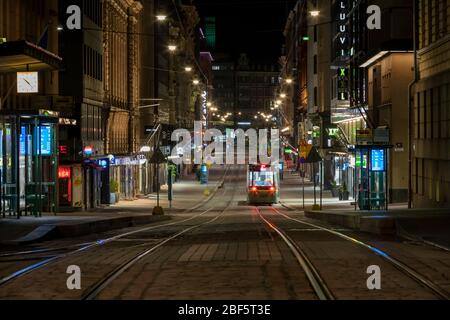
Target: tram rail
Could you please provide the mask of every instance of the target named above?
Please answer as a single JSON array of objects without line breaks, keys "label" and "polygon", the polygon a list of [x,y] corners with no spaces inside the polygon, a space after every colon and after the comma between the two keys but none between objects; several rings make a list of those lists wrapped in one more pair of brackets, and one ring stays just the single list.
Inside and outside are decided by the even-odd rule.
[{"label": "tram rail", "polygon": [[[313,223],[294,218],[287,215],[276,208],[271,207],[271,210],[278,215],[290,221],[292,221],[314,229],[326,232],[366,249],[385,260],[402,273],[417,283],[431,292],[440,299],[445,300],[450,300],[450,294],[438,285],[420,273],[418,271],[380,249],[374,246],[350,236],[338,231]],[[273,221],[267,220],[269,224],[281,230]]]}]

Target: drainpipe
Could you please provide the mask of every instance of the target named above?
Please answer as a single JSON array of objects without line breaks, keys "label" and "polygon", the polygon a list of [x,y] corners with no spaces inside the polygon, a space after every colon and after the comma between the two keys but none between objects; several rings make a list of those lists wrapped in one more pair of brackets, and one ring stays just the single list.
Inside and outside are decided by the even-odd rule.
[{"label": "drainpipe", "polygon": [[408,116],[408,140],[409,156],[408,163],[409,167],[408,186],[408,208],[412,210],[413,204],[412,177],[413,148],[412,137],[413,132],[412,128],[413,110],[413,106],[414,96],[412,99],[413,93],[413,88],[418,81],[420,77],[418,68],[417,49],[417,32],[416,25],[417,17],[416,19],[417,9],[417,0],[413,0],[413,40],[414,62],[414,80],[410,83],[409,88],[409,94],[408,109],[409,107]]}]

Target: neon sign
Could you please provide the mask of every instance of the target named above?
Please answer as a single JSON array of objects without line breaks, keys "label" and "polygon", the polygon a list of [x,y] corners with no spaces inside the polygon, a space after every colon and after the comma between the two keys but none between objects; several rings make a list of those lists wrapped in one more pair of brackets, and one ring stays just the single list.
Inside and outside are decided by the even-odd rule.
[{"label": "neon sign", "polygon": [[58,178],[61,179],[70,179],[71,177],[71,171],[70,167],[59,167],[58,172]]}]

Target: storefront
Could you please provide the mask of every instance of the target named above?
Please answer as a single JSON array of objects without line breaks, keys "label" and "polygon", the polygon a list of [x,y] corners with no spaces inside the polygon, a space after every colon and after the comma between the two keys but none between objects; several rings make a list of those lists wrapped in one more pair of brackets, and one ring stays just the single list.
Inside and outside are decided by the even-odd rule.
[{"label": "storefront", "polygon": [[144,156],[135,156],[131,157],[114,157],[111,163],[111,173],[110,180],[112,184],[116,184],[118,188],[117,192],[119,195],[120,200],[135,200],[137,195],[141,193],[141,190],[148,188],[147,178],[151,173],[150,168]]}]

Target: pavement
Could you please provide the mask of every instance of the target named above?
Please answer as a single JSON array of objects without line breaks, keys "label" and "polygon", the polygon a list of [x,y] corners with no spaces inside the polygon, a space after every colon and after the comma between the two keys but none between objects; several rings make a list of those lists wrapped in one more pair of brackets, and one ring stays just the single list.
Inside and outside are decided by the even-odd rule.
[{"label": "pavement", "polygon": [[[391,204],[388,211],[366,211],[356,210],[352,199],[349,201],[340,201],[332,196],[330,191],[323,191],[322,210],[313,210],[314,198],[314,188],[312,183],[307,179],[305,179],[305,207],[303,207],[303,182],[298,173],[286,172],[282,185],[282,204],[286,207],[299,211],[304,211],[305,217],[337,225],[359,231],[377,234],[381,235],[386,234],[394,235],[414,240],[419,240],[429,242],[450,249],[450,209],[408,209],[406,204]],[[317,199],[316,203],[320,205],[320,189],[317,188]]]},{"label": "pavement", "polygon": [[63,212],[56,215],[45,213],[40,217],[27,216],[20,219],[14,217],[0,218],[0,244],[7,245],[16,245],[27,244],[60,238],[76,237],[134,226],[169,220],[173,214],[178,214],[194,209],[207,200],[218,190],[222,183],[226,167],[212,169],[208,185],[202,185],[197,181],[194,174],[183,177],[181,181],[174,184],[174,194],[172,204],[168,202],[167,186],[163,186],[160,195],[160,204],[165,210],[165,216],[153,216],[152,211],[157,203],[157,193],[132,201],[122,201],[115,205],[102,207],[83,212]]}]

